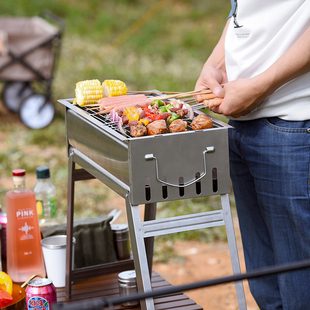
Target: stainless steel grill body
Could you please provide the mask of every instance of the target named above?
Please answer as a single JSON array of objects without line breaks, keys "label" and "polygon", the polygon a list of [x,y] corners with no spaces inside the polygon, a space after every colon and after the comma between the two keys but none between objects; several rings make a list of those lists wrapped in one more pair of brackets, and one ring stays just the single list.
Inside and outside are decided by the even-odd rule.
[{"label": "stainless steel grill body", "polygon": [[[197,131],[188,130],[184,132],[134,138],[130,137],[128,129],[124,135],[106,115],[97,115],[93,112],[71,104],[72,100],[59,100],[66,108],[66,124],[69,162],[68,169],[68,189],[67,236],[72,236],[74,200],[74,180],[88,180],[90,175],[97,178],[120,195],[125,198],[128,224],[133,257],[139,291],[148,291],[152,290],[150,275],[152,268],[153,241],[155,236],[211,227],[225,225],[230,252],[233,272],[237,274],[241,273],[229,201],[230,188],[228,146],[228,130],[230,126],[216,119],[213,119],[214,128]],[[161,201],[193,198],[211,195],[221,195],[222,209],[217,210],[162,219],[156,219],[156,203]],[[72,248],[69,241],[67,245],[67,271],[66,284],[67,296],[70,296],[72,276],[80,277],[88,275],[88,271],[71,270]],[[236,290],[240,310],[247,310],[242,282],[235,282]],[[150,297],[140,301],[142,310],[155,310],[154,302]],[[139,208],[140,204],[145,204],[144,222],[142,221]],[[81,175],[74,169],[75,163],[83,167]],[[93,274],[98,275],[99,265],[97,269],[92,270]],[[195,110],[195,116],[202,112]],[[83,171],[87,171],[89,175],[84,176]]]},{"label": "stainless steel grill body", "polygon": [[[95,118],[84,110],[71,104],[69,100],[60,100],[66,107],[66,123],[68,144],[87,156],[93,161],[130,187],[130,200],[133,205],[210,195],[228,193],[230,189],[227,129],[231,126],[213,118],[214,128],[196,131],[190,130],[186,132],[174,133],[169,133],[153,136],[146,136],[133,138],[119,133],[114,123],[104,116]],[[195,111],[196,115],[201,112]]]}]

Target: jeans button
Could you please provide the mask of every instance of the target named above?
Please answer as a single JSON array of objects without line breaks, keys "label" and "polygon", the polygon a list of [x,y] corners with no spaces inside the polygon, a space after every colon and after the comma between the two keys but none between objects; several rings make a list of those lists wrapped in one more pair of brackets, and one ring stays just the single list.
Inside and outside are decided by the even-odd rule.
[{"label": "jeans button", "polygon": [[307,128],[307,133],[310,133],[310,128]]}]

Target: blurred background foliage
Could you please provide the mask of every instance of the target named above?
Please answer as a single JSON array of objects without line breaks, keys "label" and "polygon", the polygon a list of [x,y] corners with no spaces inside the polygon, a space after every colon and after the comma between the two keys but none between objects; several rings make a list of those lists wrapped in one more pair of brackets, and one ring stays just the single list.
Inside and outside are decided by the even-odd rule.
[{"label": "blurred background foliage", "polygon": [[2,16],[31,16],[38,15],[44,10],[48,10],[64,19],[66,26],[60,62],[56,74],[54,85],[54,95],[56,99],[74,96],[74,86],[77,81],[86,79],[95,78],[102,80],[108,78],[117,78],[125,81],[129,89],[133,90],[154,89],[176,91],[188,91],[193,89],[202,66],[219,38],[230,9],[230,1],[222,0],[189,1],[185,0],[105,0],[101,1],[95,0],[86,1],[82,0],[13,0],[0,2],[0,11]]},{"label": "blurred background foliage", "polygon": [[[75,82],[88,79],[119,79],[125,82],[129,90],[137,90],[158,89],[164,91],[188,91],[193,90],[203,64],[212,51],[220,36],[230,10],[230,1],[226,0],[98,0],[11,0],[0,2],[1,17],[9,16],[26,17],[40,15],[42,11],[48,10],[62,18],[67,23],[62,42],[61,54],[53,84],[53,98],[57,112],[55,119],[49,127],[39,130],[32,130],[27,128],[16,118],[10,121],[2,114],[0,128],[0,205],[5,206],[4,195],[11,185],[7,180],[11,180],[11,171],[15,168],[25,168],[29,176],[34,176],[36,167],[40,165],[50,166],[53,181],[57,188],[59,212],[58,221],[65,221],[66,209],[67,162],[65,128],[62,107],[56,99],[74,97]],[[109,192],[102,189],[101,184],[93,184],[89,186],[81,185],[77,186],[76,217],[95,216],[115,207],[108,204],[111,199]],[[190,212],[197,208],[202,211],[217,209],[220,201],[212,197],[197,200],[183,201],[159,204],[159,216],[171,216],[177,213]],[[218,228],[204,232],[182,234],[181,239],[197,239],[201,241],[212,241],[225,238],[223,230]]]}]

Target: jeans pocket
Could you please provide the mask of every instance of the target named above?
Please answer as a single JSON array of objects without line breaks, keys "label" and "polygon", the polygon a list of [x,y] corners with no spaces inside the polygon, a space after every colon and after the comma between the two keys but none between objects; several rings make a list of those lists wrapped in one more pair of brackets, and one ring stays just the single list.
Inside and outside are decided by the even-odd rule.
[{"label": "jeans pocket", "polygon": [[302,121],[289,121],[281,119],[277,117],[269,117],[271,118],[267,118],[264,120],[266,125],[271,128],[278,131],[297,133],[309,133],[310,135],[310,120]]},{"label": "jeans pocket", "polygon": [[291,182],[292,186],[303,188],[303,192],[307,191],[309,198],[310,196],[310,120],[302,121],[287,121],[276,117],[268,118],[263,120],[265,125],[270,129],[265,133],[268,138],[267,144],[272,140],[274,145],[278,144],[278,155],[284,162],[286,159],[286,164],[282,168],[290,171]]}]

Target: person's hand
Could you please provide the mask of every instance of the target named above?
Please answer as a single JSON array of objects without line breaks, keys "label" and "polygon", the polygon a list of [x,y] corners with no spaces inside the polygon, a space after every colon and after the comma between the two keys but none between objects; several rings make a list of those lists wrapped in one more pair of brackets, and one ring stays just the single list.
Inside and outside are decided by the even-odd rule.
[{"label": "person's hand", "polygon": [[224,93],[224,98],[222,102],[219,106],[214,107],[210,107],[210,110],[215,113],[222,114],[226,116],[231,116],[235,118],[246,115],[256,108],[264,99],[264,93],[256,77],[249,79],[238,79],[225,84],[221,93]]},{"label": "person's hand", "polygon": [[203,68],[199,77],[196,83],[195,90],[210,89],[217,97],[224,98],[224,90],[221,84],[223,84],[227,83],[227,76],[225,71],[212,66],[206,64]]}]

